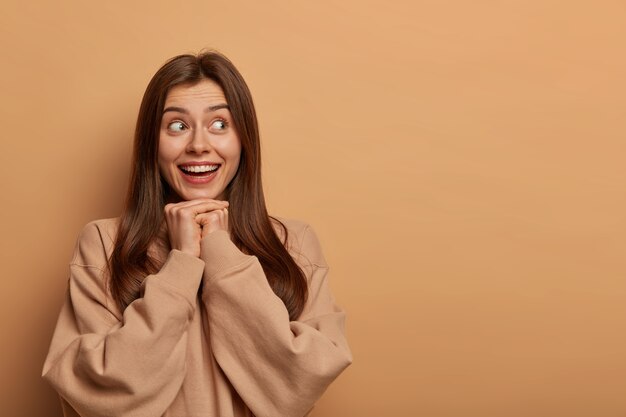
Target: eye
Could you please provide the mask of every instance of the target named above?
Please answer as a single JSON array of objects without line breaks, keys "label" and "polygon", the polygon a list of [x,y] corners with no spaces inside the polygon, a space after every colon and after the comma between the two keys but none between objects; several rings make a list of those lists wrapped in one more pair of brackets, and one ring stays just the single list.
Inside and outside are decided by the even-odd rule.
[{"label": "eye", "polygon": [[175,132],[179,132],[183,131],[186,127],[183,122],[177,121],[171,123],[167,126],[168,130]]},{"label": "eye", "polygon": [[226,129],[228,125],[229,124],[225,121],[227,120],[219,119],[212,122],[211,127],[219,131],[222,131]]}]

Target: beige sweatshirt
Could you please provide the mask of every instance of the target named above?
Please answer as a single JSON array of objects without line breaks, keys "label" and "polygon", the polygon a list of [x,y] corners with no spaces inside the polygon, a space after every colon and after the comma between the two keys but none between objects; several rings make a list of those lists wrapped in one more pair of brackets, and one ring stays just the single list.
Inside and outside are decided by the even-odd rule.
[{"label": "beige sweatshirt", "polygon": [[159,272],[146,277],[142,285],[142,295],[121,313],[106,289],[104,273],[106,261],[112,250],[118,219],[105,219],[88,223],[80,234],[71,263],[67,296],[59,317],[43,370],[43,377],[59,392],[65,416],[220,417],[298,417],[307,414],[329,385],[353,360],[344,333],[344,312],[335,304],[327,278],[328,268],[315,233],[307,224],[298,221],[282,219],[289,231],[287,248],[308,277],[309,297],[303,312],[297,320],[290,321],[284,304],[273,292],[256,257],[244,254],[233,244],[225,231],[212,232],[202,240],[200,258],[170,248],[165,228],[149,251],[164,262]]}]

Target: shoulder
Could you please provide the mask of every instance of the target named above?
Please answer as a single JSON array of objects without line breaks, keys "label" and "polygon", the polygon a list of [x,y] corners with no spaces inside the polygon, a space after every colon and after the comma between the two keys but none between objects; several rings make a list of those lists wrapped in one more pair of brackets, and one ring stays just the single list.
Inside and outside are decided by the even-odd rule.
[{"label": "shoulder", "polygon": [[100,219],[91,221],[84,226],[80,232],[77,239],[74,252],[71,263],[79,266],[88,266],[103,269],[112,250],[117,232],[119,222],[119,218],[108,218],[106,219]]},{"label": "shoulder", "polygon": [[[318,237],[312,226],[306,222],[299,220],[280,217],[272,216],[272,223],[279,237],[284,243],[287,249],[295,260],[303,266],[310,266],[325,267],[327,266]],[[285,232],[282,226],[283,224],[287,231],[287,238],[285,243]],[[278,224],[277,220],[282,224]]]}]

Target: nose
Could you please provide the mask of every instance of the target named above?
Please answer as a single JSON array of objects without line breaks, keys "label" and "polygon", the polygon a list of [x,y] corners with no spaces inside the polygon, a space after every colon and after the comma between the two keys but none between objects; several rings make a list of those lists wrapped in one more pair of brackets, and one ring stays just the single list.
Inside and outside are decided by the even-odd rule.
[{"label": "nose", "polygon": [[201,154],[206,152],[210,152],[212,149],[210,138],[208,132],[201,128],[197,128],[192,130],[187,146],[186,150],[190,153],[194,153]]}]

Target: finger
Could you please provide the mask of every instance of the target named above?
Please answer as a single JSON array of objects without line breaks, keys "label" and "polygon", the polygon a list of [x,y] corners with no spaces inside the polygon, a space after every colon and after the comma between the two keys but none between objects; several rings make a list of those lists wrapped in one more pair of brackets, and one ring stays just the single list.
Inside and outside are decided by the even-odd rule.
[{"label": "finger", "polygon": [[199,221],[209,219],[213,216],[214,216],[215,211],[208,211],[210,212],[199,213],[195,216],[195,220],[199,222]]},{"label": "finger", "polygon": [[219,210],[215,210],[208,213],[204,213],[200,214],[195,217],[196,222],[203,227],[203,230],[208,228],[212,229],[216,227],[221,229],[228,230],[228,214],[226,209]]},{"label": "finger", "polygon": [[228,220],[228,213],[227,208],[224,209],[219,211],[220,223],[221,227],[226,230],[227,230]]},{"label": "finger", "polygon": [[227,206],[221,203],[213,201],[208,202],[200,203],[185,208],[188,210],[192,210],[196,215],[213,211],[217,211],[225,209]]},{"label": "finger", "polygon": [[228,213],[228,209],[224,209],[223,212],[223,225],[224,229],[228,231],[229,229]]},{"label": "finger", "polygon": [[206,225],[219,223],[219,215],[218,210],[217,210],[206,213],[202,213],[195,216],[195,221],[199,224],[203,226],[207,226]]},{"label": "finger", "polygon": [[188,206],[180,207],[173,212],[180,216],[187,217],[195,217],[199,214],[223,209],[225,205],[213,201],[213,202],[196,203]]},{"label": "finger", "polygon": [[199,204],[208,203],[212,203],[218,206],[223,207],[228,207],[229,203],[228,201],[208,199],[195,199],[193,200],[184,201],[177,203],[172,203],[166,204],[164,208],[166,212],[178,211],[178,210],[194,206]]},{"label": "finger", "polygon": [[196,199],[183,201],[178,203],[174,204],[182,208],[204,203],[213,203],[225,206],[229,206],[229,202],[225,200],[219,200],[204,198],[200,198],[202,199]]}]

